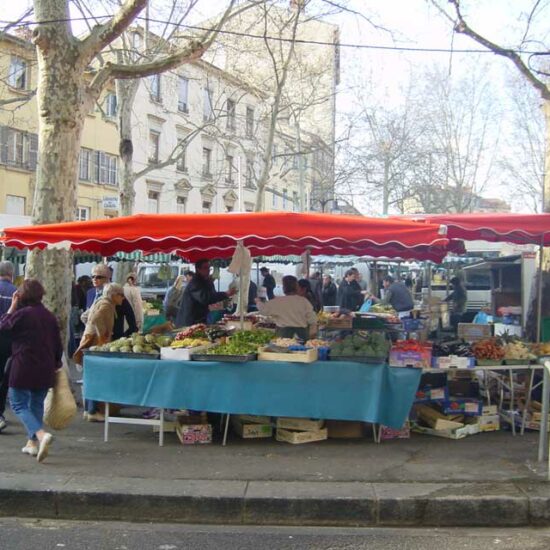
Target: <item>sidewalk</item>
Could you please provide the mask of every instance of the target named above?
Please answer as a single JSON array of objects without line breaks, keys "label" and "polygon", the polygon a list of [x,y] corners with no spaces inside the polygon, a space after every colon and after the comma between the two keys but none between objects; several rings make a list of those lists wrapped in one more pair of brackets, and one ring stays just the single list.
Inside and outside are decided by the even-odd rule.
[{"label": "sidewalk", "polygon": [[487,525],[550,525],[550,484],[546,483],[545,464],[536,463],[538,433],[529,433],[522,437],[504,431],[477,435],[458,441],[413,434],[410,440],[390,441],[377,445],[370,439],[352,441],[334,440],[295,446],[270,440],[244,440],[232,435],[226,448],[219,441],[207,446],[182,446],[174,434],[166,434],[164,448],[159,448],[157,436],[150,427],[111,425],[109,443],[103,443],[103,425],[86,423],[79,418],[65,431],[58,433],[47,461],[41,465],[19,452],[25,440],[23,428],[9,415],[9,426],[0,436],[0,515],[86,519],[304,525]]}]

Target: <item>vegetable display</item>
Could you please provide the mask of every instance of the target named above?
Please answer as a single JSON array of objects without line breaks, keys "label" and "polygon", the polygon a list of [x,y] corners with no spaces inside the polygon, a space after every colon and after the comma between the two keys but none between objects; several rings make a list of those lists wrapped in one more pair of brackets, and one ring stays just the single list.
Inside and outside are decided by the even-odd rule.
[{"label": "vegetable display", "polygon": [[341,341],[331,345],[331,357],[386,357],[390,348],[390,344],[382,333],[376,332],[370,332],[363,335],[356,334],[347,336]]},{"label": "vegetable display", "polygon": [[493,338],[489,339],[481,340],[473,344],[472,349],[476,359],[485,360],[493,360],[497,361],[503,359],[505,355],[504,349],[497,339]]},{"label": "vegetable display", "polygon": [[164,335],[155,335],[151,334],[143,335],[135,333],[129,337],[125,337],[100,346],[92,346],[89,351],[96,351],[116,353],[136,353],[157,354],[160,348],[170,346],[172,341],[171,337]]},{"label": "vegetable display", "polygon": [[211,355],[234,355],[238,356],[258,353],[258,347],[268,344],[273,338],[273,332],[265,330],[254,330],[252,331],[244,331],[238,332],[228,338],[226,342],[208,350],[204,353]]}]

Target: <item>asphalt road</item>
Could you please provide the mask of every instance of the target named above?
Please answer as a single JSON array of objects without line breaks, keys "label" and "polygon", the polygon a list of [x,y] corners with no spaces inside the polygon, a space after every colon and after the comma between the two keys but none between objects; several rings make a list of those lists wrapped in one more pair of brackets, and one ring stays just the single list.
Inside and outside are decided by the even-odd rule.
[{"label": "asphalt road", "polygon": [[363,529],[268,527],[250,527],[191,525],[76,522],[17,519],[0,519],[0,550],[176,550],[280,550],[364,550],[456,550],[548,550],[550,546],[550,529]]}]

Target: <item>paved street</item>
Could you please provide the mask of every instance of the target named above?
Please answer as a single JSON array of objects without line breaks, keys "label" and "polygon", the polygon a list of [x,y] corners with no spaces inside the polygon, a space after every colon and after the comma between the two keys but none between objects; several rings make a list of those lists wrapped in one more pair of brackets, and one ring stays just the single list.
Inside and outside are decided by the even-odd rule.
[{"label": "paved street", "polygon": [[94,523],[9,519],[1,519],[0,524],[0,550],[7,550],[178,550],[212,550],[222,548],[226,550],[310,549],[321,550],[376,550],[380,549],[421,550],[489,550],[493,548],[501,550],[547,550],[550,546],[550,530],[522,529],[358,529],[312,528],[244,527],[180,525],[152,525],[121,523]]}]

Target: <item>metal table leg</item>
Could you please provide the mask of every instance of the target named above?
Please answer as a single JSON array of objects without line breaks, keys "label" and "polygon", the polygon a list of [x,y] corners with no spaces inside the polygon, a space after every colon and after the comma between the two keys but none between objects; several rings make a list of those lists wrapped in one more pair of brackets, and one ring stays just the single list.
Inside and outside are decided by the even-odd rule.
[{"label": "metal table leg", "polygon": [[164,408],[160,408],[159,429],[159,446],[163,447],[164,441],[164,412],[165,412]]},{"label": "metal table leg", "polygon": [[544,460],[547,450],[548,440],[548,417],[550,406],[549,392],[550,388],[549,384],[550,380],[550,362],[546,361],[544,364],[543,374],[542,403],[542,416],[540,426],[539,438],[538,461],[541,462]]},{"label": "metal table leg", "polygon": [[105,410],[104,431],[104,442],[108,442],[109,432],[109,425],[110,405],[107,401],[107,403],[105,403]]},{"label": "metal table leg", "polygon": [[509,386],[510,394],[510,408],[509,412],[512,423],[512,433],[514,437],[516,434],[516,429],[514,409],[515,396],[514,387],[513,372],[510,368],[508,371],[510,382],[510,388]]},{"label": "metal table leg", "polygon": [[226,417],[226,422],[224,432],[224,434],[222,446],[226,446],[227,438],[228,434],[229,422],[230,418],[230,414],[227,414]]},{"label": "metal table leg", "polygon": [[528,391],[526,396],[522,418],[521,433],[522,437],[524,434],[527,416],[527,412],[530,406],[531,396],[533,389],[535,370],[533,367],[530,371],[530,378],[528,387]]}]

